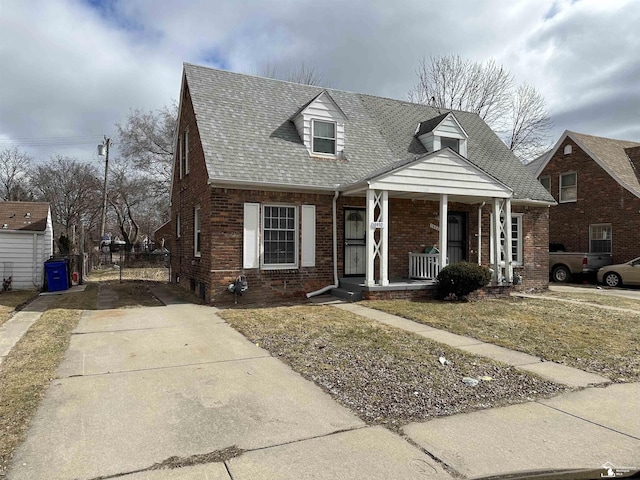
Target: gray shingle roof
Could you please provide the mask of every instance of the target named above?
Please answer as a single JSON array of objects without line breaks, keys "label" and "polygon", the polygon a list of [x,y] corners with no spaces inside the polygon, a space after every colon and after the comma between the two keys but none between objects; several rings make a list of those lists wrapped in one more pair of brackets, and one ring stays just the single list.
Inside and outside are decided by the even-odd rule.
[{"label": "gray shingle roof", "polygon": [[[427,152],[415,135],[418,124],[442,116],[443,112],[431,107],[402,101],[228,72],[185,63],[185,76],[195,112],[210,179],[243,183],[255,182],[331,189],[354,182],[393,163],[404,161]],[[553,199],[525,167],[506,147],[490,128],[476,114],[454,111],[456,118],[469,135],[467,151],[469,161],[515,190],[514,198],[546,201],[552,203]],[[311,157],[290,118],[323,90],[327,91],[348,118],[345,129],[345,160],[330,160]]]}]

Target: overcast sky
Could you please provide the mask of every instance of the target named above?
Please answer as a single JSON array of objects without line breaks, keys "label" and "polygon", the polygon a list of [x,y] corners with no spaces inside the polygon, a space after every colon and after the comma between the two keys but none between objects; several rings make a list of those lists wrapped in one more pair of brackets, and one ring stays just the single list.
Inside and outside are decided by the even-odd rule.
[{"label": "overcast sky", "polygon": [[554,125],[553,143],[565,129],[595,135],[640,141],[640,3],[632,0],[495,0],[478,1],[380,0],[321,1],[293,0],[193,0],[189,1],[115,0],[0,0],[0,151],[15,145],[41,161],[55,154],[69,155],[85,161],[100,162],[95,149],[104,134],[115,137],[115,123],[124,122],[133,109],[159,109],[178,98],[183,61],[255,75],[266,63],[284,69],[302,62],[318,69],[333,88],[403,99],[417,80],[415,72],[421,58],[453,53],[479,62],[492,58],[509,69],[518,82],[529,82],[545,96]]}]

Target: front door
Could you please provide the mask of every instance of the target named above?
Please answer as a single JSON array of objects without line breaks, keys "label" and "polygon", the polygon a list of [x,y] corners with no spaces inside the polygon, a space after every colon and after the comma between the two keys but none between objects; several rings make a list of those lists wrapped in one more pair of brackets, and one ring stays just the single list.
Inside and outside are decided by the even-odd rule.
[{"label": "front door", "polygon": [[366,209],[356,208],[345,208],[344,213],[344,237],[345,241],[344,254],[344,276],[364,276],[366,271],[366,231],[365,227],[366,213]]},{"label": "front door", "polygon": [[448,264],[454,264],[466,260],[466,215],[462,213],[450,213],[448,216],[447,229],[447,250]]}]

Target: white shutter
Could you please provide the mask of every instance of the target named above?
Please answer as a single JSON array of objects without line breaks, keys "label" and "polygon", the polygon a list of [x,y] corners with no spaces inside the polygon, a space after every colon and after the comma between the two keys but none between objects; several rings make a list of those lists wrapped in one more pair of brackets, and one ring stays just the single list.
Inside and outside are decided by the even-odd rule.
[{"label": "white shutter", "polygon": [[260,204],[256,203],[244,203],[244,219],[243,242],[243,268],[259,268],[259,224]]},{"label": "white shutter", "polygon": [[315,266],[315,239],[316,235],[315,220],[315,205],[302,205],[302,222],[301,226],[302,230],[301,267],[311,267]]}]

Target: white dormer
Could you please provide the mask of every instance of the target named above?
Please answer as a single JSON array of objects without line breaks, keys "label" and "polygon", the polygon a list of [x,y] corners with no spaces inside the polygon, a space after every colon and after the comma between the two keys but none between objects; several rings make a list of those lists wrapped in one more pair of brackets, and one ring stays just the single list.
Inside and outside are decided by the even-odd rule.
[{"label": "white dormer", "polygon": [[343,158],[346,116],[327,91],[323,91],[315,97],[298,111],[291,119],[294,123],[299,134],[309,152],[313,156],[336,158]]},{"label": "white dormer", "polygon": [[467,156],[467,142],[468,136],[452,112],[448,112],[432,119],[419,123],[416,131],[416,135],[428,152],[434,152],[444,148],[448,147],[466,158]]}]

